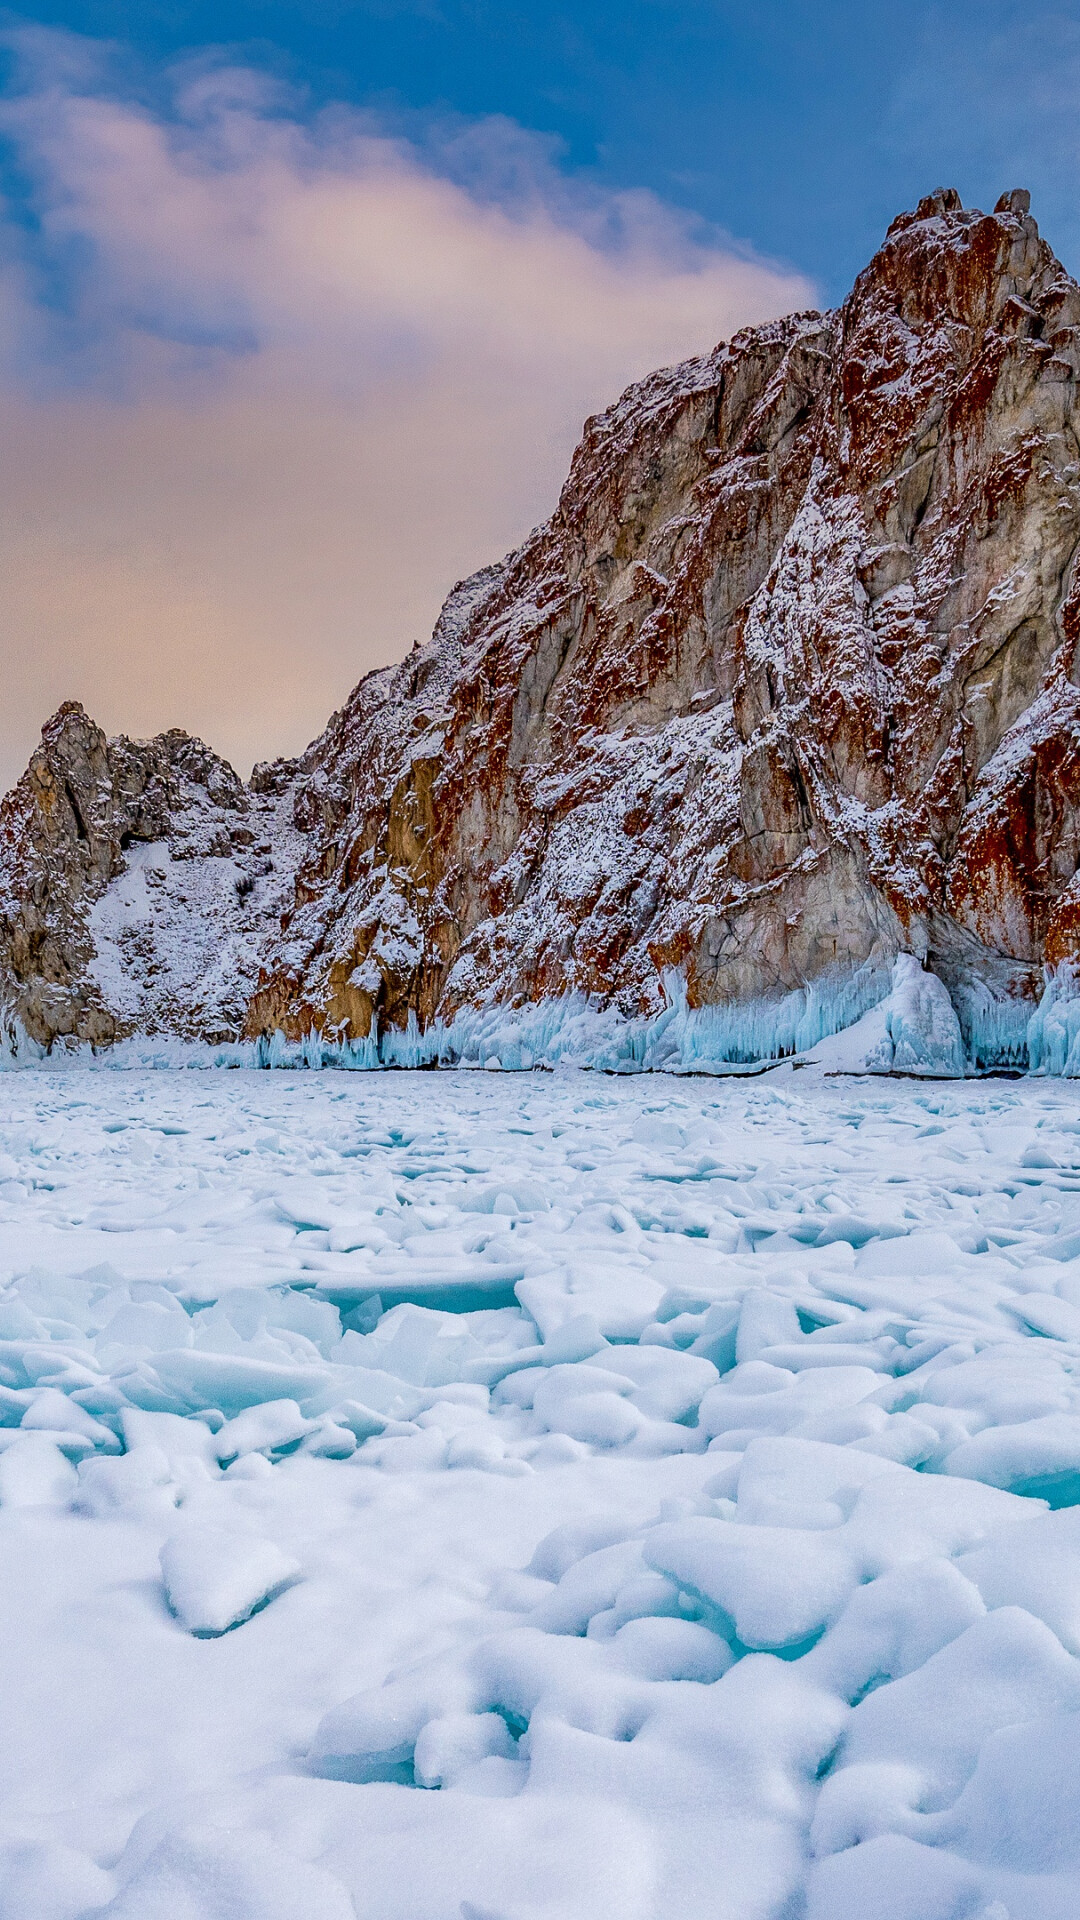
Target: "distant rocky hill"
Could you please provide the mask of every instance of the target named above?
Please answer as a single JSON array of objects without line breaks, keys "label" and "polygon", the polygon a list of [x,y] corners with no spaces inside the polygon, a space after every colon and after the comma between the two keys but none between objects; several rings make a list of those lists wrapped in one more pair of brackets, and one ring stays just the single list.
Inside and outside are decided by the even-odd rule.
[{"label": "distant rocky hill", "polygon": [[1080,949],[1080,290],[1041,239],[1021,191],[984,216],[944,190],[898,218],[842,308],[750,328],[712,353],[641,381],[587,426],[555,513],[516,553],[453,590],[431,639],[401,665],[367,676],[302,757],[257,769],[249,784],[186,735],[108,742],[77,706],[62,707],[0,814],[0,986],[8,1016],[42,1044],[60,1037],[104,1042],[137,1031],[200,1038],[319,1035],[328,1043],[448,1024],[461,1009],[532,1004],[579,993],[628,1017],[659,1012],[678,977],[691,1008],[711,1008],[715,1050],[743,1058],[789,1046],[798,1007],[826,1032],[882,998],[896,953],[915,953],[948,989],[971,1060],[1018,1060],[1045,975]]}]

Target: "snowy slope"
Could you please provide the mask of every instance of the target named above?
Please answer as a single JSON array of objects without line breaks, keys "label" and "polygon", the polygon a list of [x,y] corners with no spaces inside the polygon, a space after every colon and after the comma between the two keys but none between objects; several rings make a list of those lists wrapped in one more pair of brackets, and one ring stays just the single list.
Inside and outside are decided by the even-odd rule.
[{"label": "snowy slope", "polygon": [[152,1034],[161,1022],[163,987],[176,1025],[199,1008],[216,1008],[232,1000],[239,1013],[243,1009],[244,987],[257,978],[258,954],[250,909],[245,909],[247,873],[234,857],[206,855],[198,863],[173,860],[167,842],[149,841],[130,848],[118,875],[89,910],[88,923],[95,954],[87,971],[107,1004],[135,1031]]}]

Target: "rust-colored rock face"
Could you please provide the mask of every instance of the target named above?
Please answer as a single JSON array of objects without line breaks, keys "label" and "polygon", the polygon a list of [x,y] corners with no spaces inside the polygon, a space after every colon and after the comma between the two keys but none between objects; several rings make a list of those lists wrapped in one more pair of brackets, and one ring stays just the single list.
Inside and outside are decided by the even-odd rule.
[{"label": "rust-colored rock face", "polygon": [[[555,514],[518,552],[453,592],[431,641],[398,667],[367,677],[305,755],[214,797],[223,830],[252,814],[276,873],[221,937],[243,956],[228,1008],[216,985],[183,1030],[363,1036],[371,1026],[448,1018],[465,1003],[521,1002],[582,988],[632,1013],[659,1005],[663,969],[683,968],[692,1005],[768,997],[907,947],[923,953],[956,998],[1033,999],[1044,963],[1070,959],[1080,945],[1080,578],[1080,292],[1039,237],[1023,194],[1009,194],[988,217],[939,192],[899,219],[838,313],[800,315],[743,333],[711,354],[646,379],[587,427]],[[36,1030],[104,1037],[124,1029],[99,957],[97,1000],[84,991],[94,934],[129,870],[111,826],[101,841],[94,805],[146,842],[167,838],[176,823],[150,815],[179,749],[110,744],[71,711],[58,717],[2,816],[8,996]],[[71,810],[63,755],[73,726],[94,803]],[[142,1024],[177,1027],[162,993],[142,1006]]]}]

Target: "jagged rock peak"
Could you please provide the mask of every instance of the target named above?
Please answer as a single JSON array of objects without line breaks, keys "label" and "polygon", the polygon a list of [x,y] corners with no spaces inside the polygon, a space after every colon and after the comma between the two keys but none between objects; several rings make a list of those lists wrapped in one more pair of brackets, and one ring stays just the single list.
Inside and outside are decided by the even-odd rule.
[{"label": "jagged rock peak", "polygon": [[[1080,733],[1076,656],[1080,607],[1080,292],[1039,236],[1025,191],[1007,191],[987,216],[944,188],[898,218],[840,310],[778,319],[636,384],[586,427],[554,514],[512,556],[454,588],[432,637],[399,665],[367,676],[305,754],[239,781],[189,766],[176,736],[107,745],[77,710],[62,709],[2,816],[6,996],[34,1030],[107,1035],[149,1020],[169,1028],[189,1000],[186,1031],[364,1036],[373,1028],[450,1019],[461,1008],[583,991],[628,1013],[658,1009],[669,969],[684,977],[691,1005],[736,1009],[859,978],[868,994],[898,950],[919,953],[951,991],[971,1051],[1012,1047],[1049,964],[1071,960],[1080,939]],[[232,998],[218,977],[138,997],[139,955],[148,942],[163,982],[173,964],[158,912],[173,883],[135,895],[133,840],[154,846],[212,826],[222,837],[186,870],[247,875],[232,825],[255,820],[275,877],[241,898],[224,934]],[[39,797],[60,777],[69,731],[101,818],[145,823],[99,831]],[[13,832],[34,806],[52,825]],[[155,814],[149,791],[174,796]]]}]

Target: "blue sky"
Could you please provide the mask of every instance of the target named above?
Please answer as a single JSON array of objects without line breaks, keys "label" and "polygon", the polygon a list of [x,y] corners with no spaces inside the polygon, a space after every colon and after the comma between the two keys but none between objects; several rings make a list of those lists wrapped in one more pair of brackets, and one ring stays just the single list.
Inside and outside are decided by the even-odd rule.
[{"label": "blue sky", "polygon": [[1004,184],[1029,184],[1045,226],[1070,265],[1080,264],[1076,171],[1080,65],[1080,5],[1016,5],[1009,0],[951,0],[951,4],[765,0],[435,0],[223,0],[221,4],[156,4],[154,0],[72,0],[20,10],[22,17],[123,43],[153,68],[202,47],[227,47],[301,86],[312,105],[338,99],[375,107],[387,118],[503,115],[561,142],[561,165],[613,187],[645,187],[812,275],[830,300],[840,299],[894,213],[937,184],[957,184],[966,202],[992,203]]},{"label": "blue sky", "polygon": [[957,185],[967,205],[991,206],[1003,189],[1028,185],[1042,229],[1070,268],[1080,267],[1080,3],[825,4],[699,0],[325,0],[71,0],[0,13],[0,670],[0,786],[18,774],[46,717],[64,697],[79,697],[111,732],[189,726],[246,769],[254,758],[301,749],[361,675],[425,637],[452,582],[506,551],[552,509],[583,419],[651,369],[709,349],[740,326],[841,299],[897,212],[937,185]]}]

